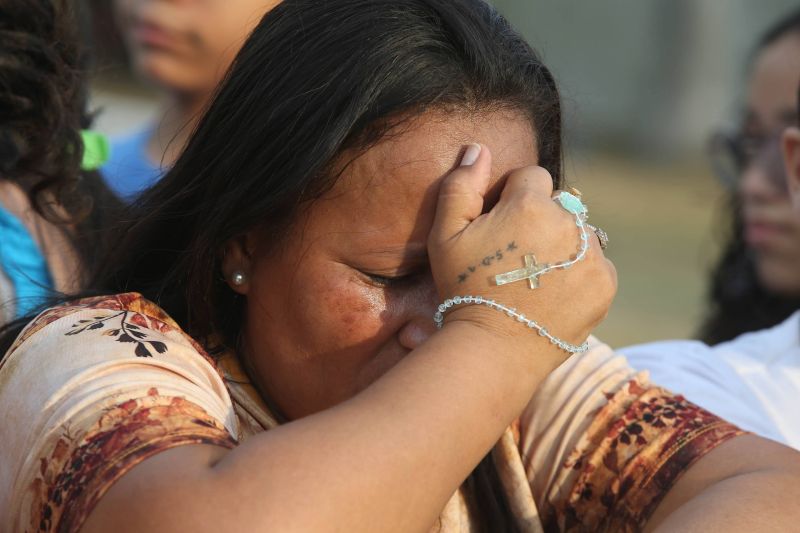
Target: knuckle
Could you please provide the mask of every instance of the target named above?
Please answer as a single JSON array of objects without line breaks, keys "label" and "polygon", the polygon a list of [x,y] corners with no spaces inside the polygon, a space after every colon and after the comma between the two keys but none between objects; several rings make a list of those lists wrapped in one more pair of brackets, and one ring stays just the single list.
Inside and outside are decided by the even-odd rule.
[{"label": "knuckle", "polygon": [[527,215],[546,216],[549,204],[552,203],[548,197],[529,189],[526,189],[519,192],[513,200],[513,205],[515,209],[519,210],[522,214]]},{"label": "knuckle", "polygon": [[604,260],[597,263],[597,271],[595,277],[598,293],[600,300],[604,305],[609,306],[616,294],[617,290],[617,280],[615,270],[611,267],[607,261]]},{"label": "knuckle", "polygon": [[536,184],[549,184],[552,188],[553,181],[552,177],[548,171],[544,168],[539,166],[529,166],[523,167],[514,170],[509,174],[509,178],[526,180]]},{"label": "knuckle", "polygon": [[600,253],[592,247],[586,257],[586,275],[591,282],[593,296],[603,303],[612,300],[617,290],[617,281],[616,270],[612,263],[609,261]]},{"label": "knuckle", "polygon": [[434,225],[429,234],[427,240],[427,248],[431,261],[440,260],[448,255],[448,253],[452,253],[453,244],[448,234],[446,234],[444,230]]},{"label": "knuckle", "polygon": [[442,242],[441,233],[435,224],[428,236],[427,241],[427,247],[430,258],[432,261],[437,257],[439,252],[441,248]]},{"label": "knuckle", "polygon": [[618,288],[618,281],[617,272],[615,267],[611,261],[606,260],[606,273],[609,279],[608,283],[610,290],[610,298],[613,299],[616,295]]},{"label": "knuckle", "polygon": [[440,196],[459,196],[471,193],[470,187],[465,183],[462,176],[456,172],[454,172],[442,181],[439,191]]},{"label": "knuckle", "polygon": [[543,167],[537,166],[532,168],[532,178],[535,179],[542,184],[548,186],[552,190],[554,182],[553,178],[549,171]]},{"label": "knuckle", "polygon": [[524,190],[516,197],[515,206],[521,211],[526,214],[532,214],[537,212],[540,208],[537,196],[529,190]]}]

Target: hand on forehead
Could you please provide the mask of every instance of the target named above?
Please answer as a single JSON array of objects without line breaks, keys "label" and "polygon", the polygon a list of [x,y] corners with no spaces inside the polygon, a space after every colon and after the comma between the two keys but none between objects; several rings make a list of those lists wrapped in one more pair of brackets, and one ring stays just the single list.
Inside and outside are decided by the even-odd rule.
[{"label": "hand on forehead", "polygon": [[441,179],[458,165],[465,146],[477,141],[489,147],[493,155],[492,176],[493,193],[489,197],[497,196],[502,177],[515,168],[538,164],[535,135],[528,117],[513,111],[498,111],[477,115],[459,113],[429,112],[404,122],[375,145],[352,161],[346,152],[341,159],[349,164],[327,198],[341,198],[345,196],[367,209],[376,202],[383,203],[384,209],[399,203],[420,211],[431,211],[435,204],[435,196]]}]

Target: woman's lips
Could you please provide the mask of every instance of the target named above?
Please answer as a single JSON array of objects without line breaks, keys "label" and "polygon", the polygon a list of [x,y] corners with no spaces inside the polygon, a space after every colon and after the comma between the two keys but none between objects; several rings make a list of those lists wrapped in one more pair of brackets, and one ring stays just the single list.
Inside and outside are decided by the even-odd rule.
[{"label": "woman's lips", "polygon": [[170,32],[155,24],[146,22],[139,22],[133,29],[132,33],[134,40],[145,46],[159,48],[172,48],[175,44],[175,38]]},{"label": "woman's lips", "polygon": [[749,221],[745,224],[744,233],[745,241],[750,245],[756,247],[762,247],[768,245],[786,234],[787,230],[785,226],[773,223],[761,221]]}]

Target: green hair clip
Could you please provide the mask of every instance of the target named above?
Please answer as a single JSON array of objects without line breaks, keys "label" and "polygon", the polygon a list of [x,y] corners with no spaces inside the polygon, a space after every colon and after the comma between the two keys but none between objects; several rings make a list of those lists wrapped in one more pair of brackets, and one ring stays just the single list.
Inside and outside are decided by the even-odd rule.
[{"label": "green hair clip", "polygon": [[106,137],[99,133],[88,130],[81,130],[80,134],[82,139],[84,150],[81,165],[81,169],[85,171],[96,170],[106,163],[110,155],[110,146]]}]

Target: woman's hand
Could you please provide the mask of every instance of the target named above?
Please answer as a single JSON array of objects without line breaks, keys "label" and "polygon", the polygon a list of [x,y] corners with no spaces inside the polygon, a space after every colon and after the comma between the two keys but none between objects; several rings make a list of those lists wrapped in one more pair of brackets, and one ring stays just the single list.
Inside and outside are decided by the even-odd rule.
[{"label": "woman's hand", "polygon": [[[485,214],[485,197],[490,181],[491,155],[485,146],[471,144],[466,150],[461,166],[446,177],[441,186],[436,216],[428,244],[433,274],[441,299],[469,295],[479,295],[515,309],[547,328],[551,334],[568,342],[581,344],[606,315],[616,291],[616,272],[613,264],[604,257],[597,239],[590,232],[590,246],[585,258],[568,269],[551,271],[541,275],[539,288],[531,289],[527,280],[497,286],[495,275],[524,267],[524,255],[534,254],[537,264],[563,262],[578,253],[581,240],[574,216],[551,199],[553,192],[551,175],[542,167],[526,167],[515,170],[508,176],[497,204]],[[454,307],[447,312],[446,322],[469,321],[501,335],[538,337],[535,331],[496,310],[474,304]]]}]

